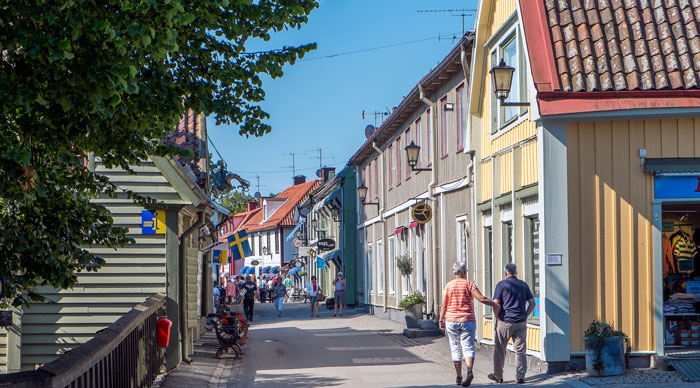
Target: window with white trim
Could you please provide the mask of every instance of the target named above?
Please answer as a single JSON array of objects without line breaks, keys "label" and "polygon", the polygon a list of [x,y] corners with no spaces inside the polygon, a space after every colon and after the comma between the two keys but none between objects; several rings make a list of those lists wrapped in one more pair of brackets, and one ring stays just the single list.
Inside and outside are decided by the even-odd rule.
[{"label": "window with white trim", "polygon": [[[401,255],[408,255],[413,260],[412,256],[410,254],[410,244],[411,232],[402,235],[406,237],[401,240]],[[407,295],[409,291],[409,285],[408,287],[409,280],[409,276],[404,276],[399,273],[401,277],[401,287],[402,295]]]},{"label": "window with white trim", "polygon": [[367,282],[368,288],[370,295],[374,290],[373,286],[374,284],[373,273],[374,264],[373,255],[373,243],[369,243],[367,246]]},{"label": "window with white trim", "polygon": [[462,262],[468,265],[467,256],[467,220],[465,216],[461,216],[456,218],[456,234],[457,249],[456,256],[458,262]]},{"label": "window with white trim", "polygon": [[[507,65],[516,69],[513,75],[510,92],[504,102],[520,102],[526,100],[525,74],[525,61],[519,34],[517,31],[517,26],[512,26],[510,30],[492,48],[490,57],[491,67],[498,65],[502,58]],[[527,110],[526,107],[503,107],[495,96],[495,94],[492,89],[491,93],[492,109],[492,126],[491,130],[492,134],[497,132],[502,128],[516,121],[519,116]],[[487,82],[492,82],[490,76]]]},{"label": "window with white trim", "polygon": [[440,123],[441,133],[440,131],[441,149],[441,158],[448,156],[449,134],[449,113],[446,108],[447,102],[447,95],[440,100],[441,123]]},{"label": "window with white trim", "polygon": [[384,290],[384,264],[383,245],[383,241],[381,240],[376,243],[377,272],[377,290],[378,294],[383,294]]},{"label": "window with white trim", "polygon": [[526,243],[525,252],[525,256],[524,281],[528,284],[537,304],[540,297],[540,254],[539,250],[540,230],[540,223],[539,216],[535,215],[536,216],[524,217],[525,243]]},{"label": "window with white trim", "polygon": [[395,278],[396,274],[395,267],[396,267],[395,262],[395,257],[397,252],[396,249],[396,238],[390,237],[388,240],[388,274],[387,272],[388,278],[388,286],[389,294],[395,294]]},{"label": "window with white trim", "polygon": [[[484,268],[484,272],[485,280],[483,294],[486,295],[493,295],[493,272],[494,274],[493,265],[493,237],[492,226],[484,227],[483,233],[484,233],[483,239],[484,245],[484,259],[485,263]],[[485,306],[485,313],[490,315],[492,310],[491,307]]]}]

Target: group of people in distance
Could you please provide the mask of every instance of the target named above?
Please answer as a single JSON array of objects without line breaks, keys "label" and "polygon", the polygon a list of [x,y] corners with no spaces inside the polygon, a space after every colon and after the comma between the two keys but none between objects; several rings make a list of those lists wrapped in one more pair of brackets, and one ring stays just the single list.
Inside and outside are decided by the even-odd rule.
[{"label": "group of people in distance", "polygon": [[[276,276],[270,279],[258,278],[258,284],[254,275],[240,275],[229,280],[234,287],[233,295],[215,280],[212,292],[215,310],[218,310],[220,304],[231,302],[233,298],[238,302],[242,299],[244,314],[249,322],[254,321],[254,305],[256,298],[262,303],[268,301],[274,304],[279,316],[281,316],[284,302],[287,297],[287,288],[292,286],[292,280],[288,277]],[[333,282],[335,303],[334,318],[339,313],[342,318],[345,299],[345,283],[342,272],[339,272]],[[311,317],[316,310],[316,317],[320,317],[318,303],[322,291],[316,277],[312,275],[311,280],[306,289],[311,306]]]},{"label": "group of people in distance", "polygon": [[[493,299],[486,298],[479,290],[473,281],[466,279],[466,264],[457,262],[452,269],[456,278],[446,285],[443,295],[443,301],[439,317],[440,329],[446,331],[449,340],[452,360],[457,373],[456,384],[466,387],[470,385],[474,377],[472,370],[475,356],[474,345],[476,322],[474,311],[474,299],[493,308],[495,318],[494,354],[493,358],[494,372],[487,375],[489,379],[499,383],[503,383],[503,370],[508,342],[512,339],[516,358],[516,383],[523,384],[527,369],[526,350],[527,328],[527,320],[535,307],[534,297],[527,283],[517,278],[517,266],[509,262],[504,269],[505,279],[499,282],[494,290]],[[466,363],[467,371],[466,379],[462,375],[462,362]]]}]

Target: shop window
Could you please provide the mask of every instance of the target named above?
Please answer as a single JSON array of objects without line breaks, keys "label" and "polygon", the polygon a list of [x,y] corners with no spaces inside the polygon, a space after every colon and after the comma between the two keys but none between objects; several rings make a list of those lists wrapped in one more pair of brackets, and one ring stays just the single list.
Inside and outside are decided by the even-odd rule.
[{"label": "shop window", "polygon": [[525,260],[524,279],[532,292],[536,305],[536,309],[532,318],[539,319],[540,278],[540,264],[539,239],[540,221],[537,215],[533,217],[528,217],[524,219],[525,223],[524,228],[526,235]]},{"label": "shop window", "polygon": [[502,236],[503,246],[503,262],[508,263],[513,262],[513,226],[512,222],[508,221],[509,222],[503,222],[503,232]]}]

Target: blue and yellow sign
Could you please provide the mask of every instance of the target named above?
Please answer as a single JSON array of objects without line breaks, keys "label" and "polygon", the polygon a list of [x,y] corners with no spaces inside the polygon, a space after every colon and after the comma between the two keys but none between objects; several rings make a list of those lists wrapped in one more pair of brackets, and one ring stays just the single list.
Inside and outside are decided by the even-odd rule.
[{"label": "blue and yellow sign", "polygon": [[212,263],[215,264],[222,265],[226,265],[227,263],[227,250],[213,250],[213,258]]},{"label": "blue and yellow sign", "polygon": [[700,198],[700,175],[657,175],[654,180],[655,182],[654,190],[656,199],[673,199],[677,198],[681,199],[692,198]]},{"label": "blue and yellow sign", "polygon": [[166,225],[165,224],[165,212],[161,210],[154,211],[142,210],[142,234],[165,234]]}]

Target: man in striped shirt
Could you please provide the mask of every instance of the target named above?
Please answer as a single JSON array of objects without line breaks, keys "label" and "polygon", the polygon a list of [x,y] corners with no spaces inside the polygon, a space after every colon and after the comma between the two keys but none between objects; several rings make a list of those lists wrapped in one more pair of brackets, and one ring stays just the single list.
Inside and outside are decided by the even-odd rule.
[{"label": "man in striped shirt", "polygon": [[[500,311],[500,306],[481,294],[474,282],[466,279],[466,264],[458,262],[453,267],[453,272],[456,278],[448,283],[445,288],[440,316],[440,329],[447,332],[451,350],[451,355],[457,374],[456,383],[465,387],[470,385],[473,378],[474,346],[475,329],[474,298],[484,304],[491,306],[497,315]],[[468,373],[466,379],[462,380],[462,359],[466,364]]]}]

